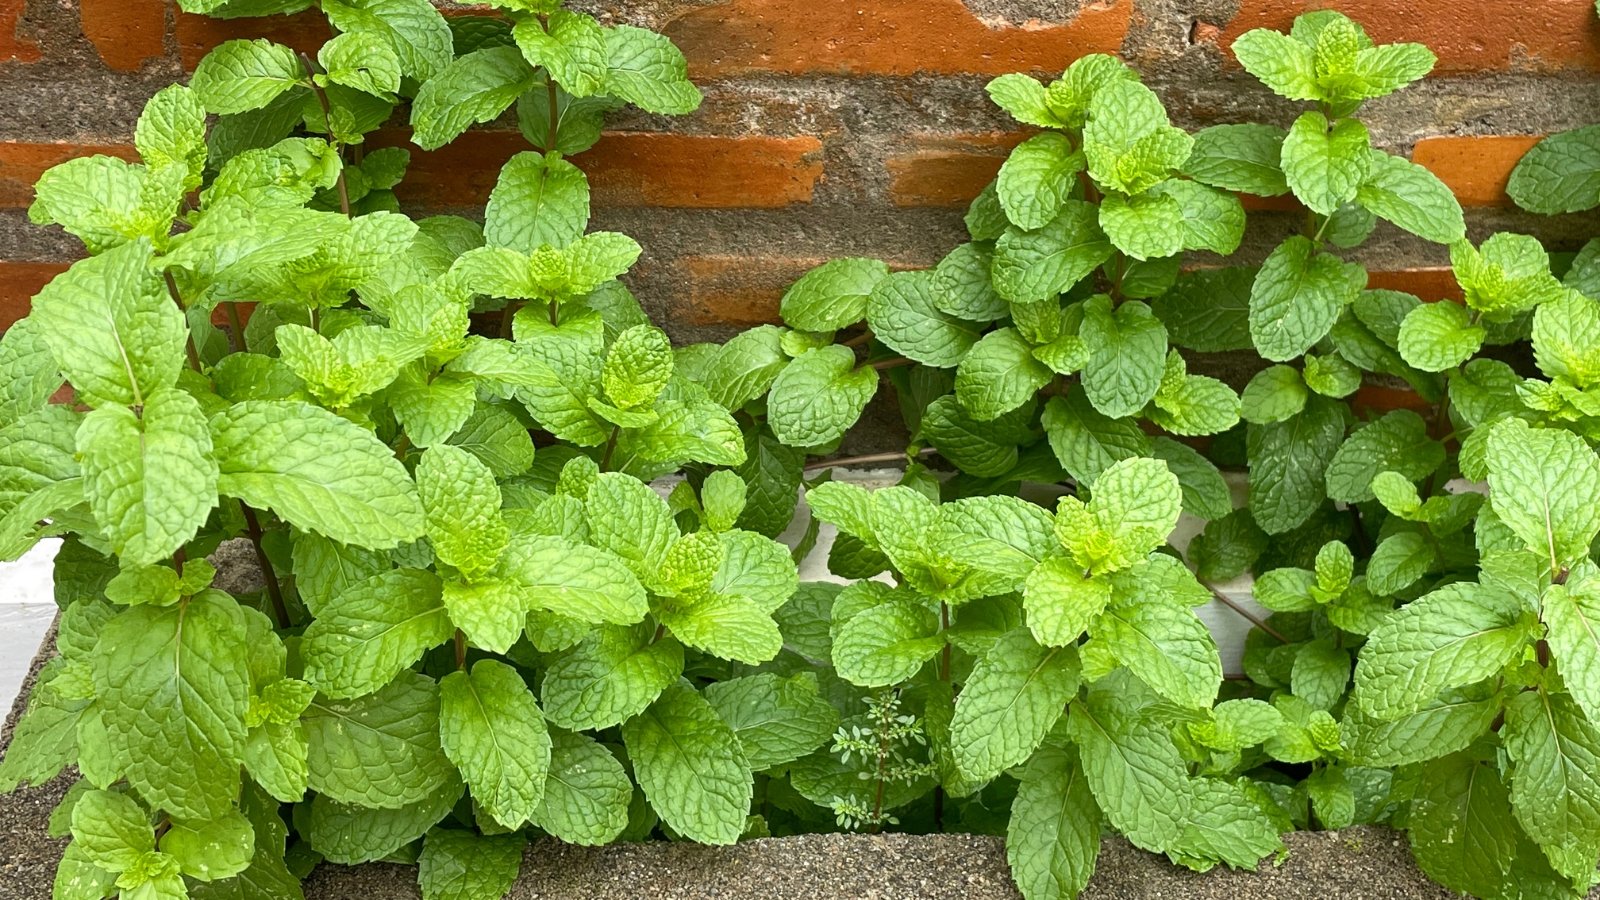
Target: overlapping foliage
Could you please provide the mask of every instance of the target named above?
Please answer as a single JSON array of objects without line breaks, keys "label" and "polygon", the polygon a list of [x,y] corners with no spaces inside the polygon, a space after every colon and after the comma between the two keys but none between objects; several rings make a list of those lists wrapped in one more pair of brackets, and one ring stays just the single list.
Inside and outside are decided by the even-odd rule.
[{"label": "overlapping foliage", "polygon": [[[1418,863],[1447,886],[1488,898],[1579,896],[1594,880],[1600,849],[1600,580],[1590,549],[1600,528],[1598,251],[1591,244],[1557,277],[1535,239],[1501,234],[1472,246],[1452,194],[1423,168],[1374,148],[1359,107],[1426,75],[1434,59],[1420,44],[1377,46],[1350,19],[1327,11],[1239,39],[1235,54],[1269,89],[1311,107],[1286,129],[1247,122],[1185,133],[1131,69],[1107,55],[1082,57],[1050,84],[1012,74],[989,84],[994,102],[1038,133],[1018,146],[966,216],[971,238],[929,271],[895,273],[875,259],[837,259],[805,275],[782,300],[783,324],[674,350],[619,280],[641,251],[626,235],[588,231],[588,180],[567,158],[600,140],[604,114],[624,104],[672,115],[699,105],[681,55],[662,37],[534,0],[503,0],[499,17],[441,17],[426,0],[321,0],[334,35],[314,59],[265,41],[228,41],[148,105],[136,134],[141,161],[76,159],[45,174],[31,215],[80,237],[92,255],[52,282],[0,343],[0,550],[11,559],[47,535],[67,535],[56,570],[61,636],[0,771],[5,788],[80,772],[50,826],[69,843],[54,886],[58,898],[293,897],[316,864],[416,860],[425,898],[485,900],[505,893],[531,836],[588,844],[666,836],[710,843],[838,828],[1005,833],[1015,880],[1029,900],[1075,896],[1091,876],[1104,829],[1191,868],[1250,867],[1283,851],[1282,831],[1376,822],[1408,828]],[[410,156],[377,130],[408,105],[414,142],[431,149],[511,110],[531,146],[505,164],[482,219],[407,218],[395,198]],[[1345,257],[1381,220],[1449,248],[1464,304],[1367,289],[1366,271]],[[886,381],[912,434],[902,483],[875,491],[808,473],[833,453]],[[1211,586],[1249,572],[1268,615],[1249,636],[1242,680],[1228,681],[1197,608],[1219,596]],[[1241,193],[1298,199],[1306,222],[1256,266],[1220,266],[1246,235]],[[1569,197],[1589,166],[1559,137],[1540,145],[1512,183],[1518,199]],[[212,550],[241,536],[252,544],[266,584],[213,587]],[[1194,353],[1253,352],[1266,360],[1242,391],[1188,368]],[[1351,399],[1377,379],[1409,386],[1418,408],[1375,413]],[[821,522],[836,527],[827,565],[843,583],[798,583]],[[300,11],[305,0],[188,3],[216,16]],[[1181,553],[1168,542],[1183,514],[1204,526]],[[1238,509],[1223,468],[1248,470],[1248,500]],[[804,487],[811,523],[784,546]],[[665,497],[649,483],[681,473]]]}]

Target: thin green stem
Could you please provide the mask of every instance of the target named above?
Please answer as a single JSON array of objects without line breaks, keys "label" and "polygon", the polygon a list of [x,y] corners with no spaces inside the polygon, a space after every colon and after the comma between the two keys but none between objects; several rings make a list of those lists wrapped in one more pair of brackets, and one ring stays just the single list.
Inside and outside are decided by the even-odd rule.
[{"label": "thin green stem", "polygon": [[609,470],[617,445],[621,430],[620,426],[614,425],[611,431],[602,454],[599,466],[600,471],[604,472]]},{"label": "thin green stem", "polygon": [[1267,634],[1284,644],[1291,643],[1288,638],[1271,626],[1261,617],[1255,614],[1227,596],[1212,585],[1206,584],[1207,588],[1216,600]]},{"label": "thin green stem", "polygon": [[275,618],[280,629],[288,628],[291,622],[282,594],[280,585],[273,566],[263,546],[263,532],[255,512],[251,507],[241,501],[240,506],[246,525],[247,533],[254,549],[258,564],[266,586],[266,590],[271,602]]}]

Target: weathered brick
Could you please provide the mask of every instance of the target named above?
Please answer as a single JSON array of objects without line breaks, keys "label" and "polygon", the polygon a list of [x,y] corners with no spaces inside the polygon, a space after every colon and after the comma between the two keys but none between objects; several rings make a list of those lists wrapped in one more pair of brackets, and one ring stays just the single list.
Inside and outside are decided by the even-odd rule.
[{"label": "weathered brick", "polygon": [[779,321],[779,304],[783,294],[793,282],[810,269],[827,261],[823,258],[770,256],[715,255],[683,258],[669,267],[681,286],[681,304],[672,311],[675,324],[701,326],[725,325],[749,326]]},{"label": "weathered brick", "polygon": [[1418,411],[1429,409],[1430,405],[1426,399],[1408,388],[1374,384],[1364,384],[1351,398],[1351,406],[1358,411],[1379,414],[1401,409],[1408,409]]},{"label": "weathered brick", "polygon": [[1295,16],[1312,9],[1335,8],[1360,22],[1377,43],[1411,41],[1426,43],[1440,58],[1434,74],[1461,75],[1484,71],[1557,71],[1567,69],[1600,69],[1600,29],[1591,0],[1543,0],[1527,3],[1473,2],[1439,2],[1435,0],[1245,0],[1217,39],[1222,47],[1229,47],[1240,34],[1255,28],[1287,29]]},{"label": "weathered brick", "polygon": [[178,11],[175,15],[174,31],[181,60],[185,68],[192,70],[209,51],[227,40],[239,38],[264,38],[313,55],[331,36],[330,28],[324,15],[317,11],[310,11],[289,16],[222,20]]},{"label": "weathered brick", "polygon": [[[571,159],[589,175],[595,205],[701,208],[772,208],[810,202],[824,169],[820,160],[821,143],[816,137],[726,137],[627,132],[607,134],[595,148]],[[514,154],[531,148],[520,134],[512,132],[475,131],[436,151],[422,152],[412,146],[413,164],[400,195],[404,201],[437,208],[479,205],[486,200],[502,164]],[[377,138],[377,144],[404,144],[404,131],[390,131]]]},{"label": "weathered brick", "polygon": [[26,6],[26,0],[0,0],[0,62],[35,62],[41,58],[40,48],[36,42],[18,35],[18,31]]},{"label": "weathered brick", "polygon": [[1508,135],[1492,136],[1445,136],[1426,138],[1417,142],[1413,152],[1413,161],[1428,168],[1448,186],[1464,206],[1504,206],[1512,204],[1505,189],[1512,170],[1525,153],[1540,139],[1536,136]]},{"label": "weathered brick", "polygon": [[28,206],[34,197],[33,186],[43,172],[51,167],[73,158],[97,154],[105,154],[127,159],[136,159],[136,153],[132,147],[122,146],[88,145],[66,142],[54,143],[0,142],[0,208],[19,208]]},{"label": "weathered brick", "polygon": [[733,74],[764,73],[804,74],[815,73],[877,74],[954,73],[1000,74],[1025,70],[1057,71],[1075,58],[1093,52],[1118,52],[1128,32],[1134,0],[1086,0],[1069,20],[1014,25],[982,19],[960,0],[820,0],[808,4],[785,0],[720,0],[681,14],[663,24],[662,30],[685,50],[694,77],[718,77]]},{"label": "weathered brick", "polygon": [[912,148],[886,158],[885,164],[890,176],[890,200],[899,207],[964,207],[994,178],[1010,150],[1028,135],[1021,133],[991,133],[966,135],[928,136],[917,140]]},{"label": "weathered brick", "polygon": [[138,71],[147,61],[165,56],[168,3],[164,0],[80,0],[80,23],[84,36],[92,43],[107,66],[117,71]]},{"label": "weathered brick", "polygon": [[1376,290],[1394,290],[1412,294],[1425,301],[1448,300],[1462,300],[1464,295],[1450,267],[1421,267],[1402,270],[1368,272],[1368,288]]},{"label": "weathered brick", "polygon": [[0,332],[28,313],[31,299],[45,284],[68,267],[69,263],[0,261]]}]

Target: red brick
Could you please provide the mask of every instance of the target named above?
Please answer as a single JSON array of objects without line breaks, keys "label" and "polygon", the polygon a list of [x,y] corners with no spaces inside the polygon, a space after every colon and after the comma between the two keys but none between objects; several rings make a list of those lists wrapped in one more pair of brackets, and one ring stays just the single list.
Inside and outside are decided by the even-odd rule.
[{"label": "red brick", "polygon": [[26,7],[26,0],[0,0],[0,62],[35,62],[41,58],[40,48],[36,42],[19,36],[17,32]]},{"label": "red brick", "polygon": [[165,56],[168,3],[164,0],[80,0],[80,22],[84,36],[92,43],[107,66],[117,71],[138,71],[146,62]]},{"label": "red brick", "polygon": [[33,186],[43,172],[51,167],[73,158],[98,154],[105,154],[131,160],[137,158],[133,147],[57,143],[0,142],[0,208],[19,208],[28,206],[33,200]]},{"label": "red brick", "polygon": [[293,15],[224,20],[178,11],[173,29],[184,68],[192,70],[208,52],[227,40],[242,38],[264,38],[313,55],[331,36],[330,26],[322,12],[313,10]]},{"label": "red brick", "polygon": [[[588,175],[597,206],[645,206],[693,208],[772,208],[810,202],[824,171],[820,160],[821,142],[814,137],[728,137],[621,132],[605,135],[595,148],[572,158]],[[412,147],[413,161],[408,180],[400,189],[402,200],[428,207],[453,207],[482,205],[494,185],[500,166],[516,152],[531,149],[519,133],[477,130],[436,151],[424,152]],[[405,144],[404,131],[383,132],[377,144]]]},{"label": "red brick", "polygon": [[779,321],[779,306],[782,295],[794,281],[812,268],[825,262],[827,258],[812,258],[721,255],[688,257],[678,261],[673,267],[684,292],[682,307],[674,310],[674,319],[684,324],[703,326],[749,326]]},{"label": "red brick", "polygon": [[1426,138],[1417,142],[1413,152],[1413,161],[1428,168],[1448,186],[1464,206],[1510,206],[1511,202],[1505,190],[1511,172],[1526,152],[1539,140],[1538,136],[1505,135],[1468,137],[1446,136]]},{"label": "red brick", "polygon": [[931,136],[917,140],[913,149],[889,157],[885,163],[890,176],[890,199],[898,207],[958,207],[968,205],[996,175],[1010,150],[1028,135],[1019,133],[990,133],[986,134]]},{"label": "red brick", "polygon": [[1394,290],[1412,294],[1425,301],[1449,300],[1462,301],[1464,295],[1450,267],[1421,267],[1403,270],[1368,272],[1368,288],[1376,290]]},{"label": "red brick", "polygon": [[1351,404],[1358,412],[1383,413],[1401,409],[1407,409],[1418,411],[1429,409],[1431,405],[1426,399],[1408,388],[1369,384],[1361,386],[1351,399]]},{"label": "red brick", "polygon": [[[325,16],[315,10],[288,16],[221,20],[179,11],[176,15],[175,31],[181,59],[186,69],[193,69],[205,54],[225,40],[243,38],[265,38],[313,55],[332,35]],[[462,16],[499,17],[499,13],[490,7],[458,8],[453,7],[439,10],[445,17]]]},{"label": "red brick", "polygon": [[974,73],[995,75],[1022,70],[1058,71],[1075,58],[1092,52],[1119,52],[1130,25],[1134,0],[1089,0],[1071,22],[1012,25],[983,20],[961,0],[819,0],[807,4],[791,0],[719,0],[684,13],[665,23],[661,30],[685,50],[693,78],[752,73],[812,74],[823,73],[907,75],[917,73]]},{"label": "red brick", "polygon": [[[635,271],[642,277],[675,279],[682,289],[682,301],[672,312],[675,323],[698,326],[748,326],[780,322],[779,309],[782,296],[793,283],[811,269],[828,261],[829,257],[800,257],[769,255],[689,255],[654,271]],[[892,271],[921,268],[929,264],[891,260],[887,262]]]},{"label": "red brick", "polygon": [[1600,69],[1600,29],[1592,0],[1538,0],[1519,3],[1422,0],[1244,0],[1237,15],[1230,21],[1217,41],[1228,48],[1240,34],[1258,27],[1286,30],[1296,16],[1311,9],[1336,8],[1362,24],[1377,43],[1408,41],[1426,43],[1440,58],[1434,74],[1459,75],[1485,71],[1556,71],[1568,69]]},{"label": "red brick", "polygon": [[45,284],[68,267],[69,263],[14,262],[0,261],[0,332],[29,312],[31,299]]}]

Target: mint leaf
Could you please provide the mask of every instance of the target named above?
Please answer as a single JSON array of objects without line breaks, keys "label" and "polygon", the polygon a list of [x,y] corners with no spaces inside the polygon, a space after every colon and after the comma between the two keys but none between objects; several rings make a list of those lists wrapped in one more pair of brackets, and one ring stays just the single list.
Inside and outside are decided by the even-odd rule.
[{"label": "mint leaf", "polygon": [[1254,869],[1265,857],[1284,852],[1285,848],[1279,836],[1276,822],[1263,810],[1259,792],[1245,783],[1214,778],[1197,778],[1190,782],[1192,797],[1190,818],[1184,825],[1183,835],[1176,846],[1168,851],[1169,859],[1196,871],[1210,871],[1219,861],[1237,869]]},{"label": "mint leaf", "polygon": [[1492,761],[1486,764],[1469,752],[1459,752],[1421,769],[1420,779],[1408,818],[1412,852],[1423,872],[1451,889],[1492,897],[1501,891],[1520,837],[1503,782]]},{"label": "mint leaf", "polygon": [[1346,743],[1356,763],[1372,766],[1401,766],[1440,758],[1464,749],[1487,731],[1503,707],[1501,696],[1486,692],[1448,691],[1436,698],[1428,701],[1415,711],[1390,721],[1378,720],[1362,715],[1358,709],[1350,708],[1345,712]]},{"label": "mint leaf", "polygon": [[506,580],[521,588],[520,593],[529,606],[590,623],[630,624],[640,621],[647,612],[645,590],[620,557],[607,551],[560,537],[514,533],[505,555],[502,571]]},{"label": "mint leaf", "polygon": [[1352,303],[1365,285],[1366,273],[1359,265],[1347,264],[1330,254],[1318,252],[1310,239],[1295,235],[1284,242],[1266,259],[1251,289],[1249,320],[1251,337],[1258,351],[1269,360],[1284,361],[1303,354],[1329,332],[1346,306]]},{"label": "mint leaf", "polygon": [[637,27],[622,25],[606,29],[607,73],[606,92],[633,104],[650,113],[676,115],[692,112],[701,104],[701,93],[687,78],[687,65],[683,55],[667,37]]},{"label": "mint leaf", "polygon": [[977,340],[979,328],[971,323],[956,319],[940,311],[937,305],[938,281],[935,272],[924,270],[889,274],[875,285],[868,299],[867,320],[876,338],[895,351],[926,365],[942,368],[954,367]]},{"label": "mint leaf", "polygon": [[1077,744],[1087,783],[1107,820],[1134,845],[1154,850],[1177,843],[1190,810],[1187,768],[1165,729],[1150,720],[1136,720],[1101,703],[1073,703],[1068,720],[1068,731]]},{"label": "mint leaf", "polygon": [[1247,438],[1251,485],[1249,509],[1257,524],[1268,534],[1280,534],[1301,526],[1326,499],[1325,474],[1345,435],[1345,411],[1342,405],[1314,396],[1308,402],[1305,411],[1283,422],[1248,426]]},{"label": "mint leaf", "polygon": [[516,48],[503,46],[477,50],[455,59],[439,73],[424,82],[412,105],[413,140],[426,151],[436,149],[453,140],[473,124],[487,122],[497,117],[535,83],[534,70]]},{"label": "mint leaf", "polygon": [[1600,730],[1585,717],[1570,696],[1537,691],[1518,693],[1506,706],[1504,744],[1511,761],[1510,800],[1519,823],[1536,844],[1540,845],[1557,869],[1579,883],[1588,878],[1600,843],[1600,750]]},{"label": "mint leaf", "polygon": [[1361,652],[1355,675],[1355,700],[1362,713],[1383,720],[1393,720],[1415,711],[1444,690],[1468,685],[1492,676],[1524,647],[1530,635],[1520,622],[1521,610],[1513,598],[1473,584],[1457,583],[1435,591],[1396,610],[1375,629]]},{"label": "mint leaf", "polygon": [[1080,333],[1091,352],[1081,378],[1086,395],[1097,411],[1114,419],[1132,415],[1149,403],[1159,389],[1167,355],[1167,333],[1165,327],[1142,301],[1127,301],[1113,307],[1109,296],[1097,295],[1084,303],[1084,318]]},{"label": "mint leaf", "polygon": [[798,330],[821,332],[844,328],[863,320],[867,311],[867,299],[875,286],[889,274],[887,265],[875,259],[855,258],[842,258],[830,261],[807,272],[786,291],[781,302],[780,313],[785,323]]},{"label": "mint leaf", "polygon": [[457,569],[469,580],[476,580],[494,568],[509,541],[509,529],[500,513],[501,493],[491,470],[466,450],[445,444],[430,448],[420,456],[415,473],[418,491],[424,511],[428,536],[438,560]]},{"label": "mint leaf", "polygon": [[1054,377],[1054,373],[1046,366],[1035,359],[1027,342],[1014,328],[1005,328],[985,334],[960,361],[955,380],[956,396],[966,411],[979,421],[990,421],[1022,405]]},{"label": "mint leaf", "polygon": [[1019,303],[1051,299],[1068,290],[1110,258],[1114,250],[1098,225],[1096,207],[1080,201],[1067,201],[1060,216],[1033,232],[1010,227],[998,240],[993,266],[994,289],[1005,299]]},{"label": "mint leaf", "polygon": [[183,364],[187,331],[183,315],[168,295],[160,277],[150,264],[150,246],[137,240],[79,262],[45,286],[33,300],[29,320],[53,354],[61,371],[90,405],[141,405],[148,394],[173,385]]},{"label": "mint leaf", "polygon": [[303,83],[306,75],[294,50],[289,47],[259,39],[226,41],[207,54],[200,62],[191,78],[190,87],[204,104],[208,112],[216,114],[240,113],[264,107],[284,92]]},{"label": "mint leaf", "polygon": [[1013,878],[1026,896],[1042,898],[1076,897],[1091,878],[1100,848],[1100,817],[1076,752],[1069,748],[1047,744],[1032,756],[1022,773],[1007,828],[1006,847]]},{"label": "mint leaf", "polygon": [[304,635],[301,647],[306,679],[328,698],[351,698],[373,693],[389,683],[395,676],[418,661],[427,650],[448,640],[454,629],[443,605],[440,579],[434,574],[415,569],[392,569],[354,583],[326,601]]},{"label": "mint leaf", "polygon": [[402,69],[420,81],[427,81],[446,68],[452,60],[452,32],[442,15],[425,0],[341,0],[323,6],[323,11],[338,31],[372,33],[389,42],[401,61]]},{"label": "mint leaf", "polygon": [[1133,79],[1115,79],[1101,85],[1090,100],[1088,120],[1083,129],[1083,147],[1090,176],[1103,187],[1130,195],[1139,194],[1165,178],[1188,159],[1193,141],[1185,132],[1171,126],[1160,100],[1151,90]]},{"label": "mint leaf", "polygon": [[1194,147],[1183,168],[1185,173],[1200,183],[1225,190],[1268,196],[1278,196],[1290,191],[1281,166],[1281,149],[1288,132],[1280,128],[1258,124],[1214,125],[1194,134]]},{"label": "mint leaf", "polygon": [[1317,83],[1317,70],[1312,48],[1292,37],[1270,29],[1261,28],[1248,31],[1233,42],[1232,51],[1242,66],[1275,93],[1289,100],[1311,101],[1324,99]]},{"label": "mint leaf", "polygon": [[519,874],[525,839],[517,835],[485,836],[466,831],[439,828],[430,831],[425,838],[419,859],[418,880],[423,900],[491,900],[504,896],[511,888]]},{"label": "mint leaf", "polygon": [[1492,505],[1498,518],[1529,548],[1549,560],[1553,573],[1575,560],[1586,557],[1590,543],[1600,531],[1600,463],[1593,450],[1571,432],[1530,427],[1520,419],[1506,419],[1488,433],[1486,457]]},{"label": "mint leaf", "polygon": [[993,102],[1021,123],[1049,128],[1070,127],[1067,121],[1056,115],[1048,104],[1046,87],[1033,77],[1022,74],[1007,74],[995,78],[986,85],[986,91]]},{"label": "mint leaf", "polygon": [[743,831],[752,796],[752,775],[734,731],[718,717],[713,707],[685,682],[670,685],[646,711],[622,725],[622,735],[639,782],[651,805],[674,830],[700,843],[733,844]]},{"label": "mint leaf", "polygon": [[770,673],[735,678],[710,684],[705,689],[705,698],[734,733],[751,769],[758,772],[800,759],[828,742],[839,726],[839,714],[820,692],[819,683],[814,673],[803,672],[786,678]]},{"label": "mint leaf", "polygon": [[244,401],[215,416],[210,423],[215,456],[220,465],[219,491],[257,508],[269,508],[294,525],[344,543],[380,549],[413,540],[423,533],[423,514],[413,481],[391,451],[367,430],[318,407],[295,401]]},{"label": "mint leaf", "polygon": [[132,868],[142,855],[154,849],[153,831],[147,814],[132,797],[125,794],[96,790],[83,794],[72,807],[71,820],[73,841],[86,859],[103,868],[116,872]]},{"label": "mint leaf", "polygon": [[547,22],[541,23],[538,19],[528,18],[516,23],[513,29],[513,36],[525,59],[532,65],[542,67],[566,92],[575,97],[586,97],[605,90],[608,72],[606,32],[593,17],[558,8],[548,16]]},{"label": "mint leaf", "polygon": [[1395,410],[1355,431],[1341,445],[1327,466],[1325,478],[1329,497],[1337,501],[1352,503],[1373,499],[1372,479],[1378,472],[1393,471],[1414,482],[1425,478],[1445,462],[1444,446],[1428,437],[1428,424],[1416,413],[1409,410]]},{"label": "mint leaf", "polygon": [[1587,579],[1566,585],[1554,585],[1545,591],[1542,600],[1543,617],[1548,629],[1547,639],[1571,696],[1593,722],[1600,722],[1600,637],[1600,597],[1595,596],[1593,580]]},{"label": "mint leaf", "polygon": [[159,389],[148,396],[140,414],[121,406],[105,406],[86,415],[76,437],[84,479],[84,492],[98,525],[126,566],[150,565],[169,556],[195,535],[216,502],[217,464],[210,456],[211,442],[199,404],[190,394],[174,389]]},{"label": "mint leaf", "polygon": [[1091,625],[1091,635],[1104,642],[1112,654],[1139,678],[1167,699],[1190,708],[1206,708],[1215,701],[1222,677],[1221,664],[1217,649],[1208,629],[1189,609],[1158,602],[1145,602],[1125,605],[1113,605]]},{"label": "mint leaf", "polygon": [[854,354],[846,347],[830,345],[806,351],[787,365],[773,381],[768,401],[768,419],[774,435],[785,444],[796,447],[820,446],[834,442],[856,422],[877,389],[878,373],[869,367],[857,368]]},{"label": "mint leaf", "polygon": [[1292,192],[1310,209],[1324,216],[1331,215],[1343,205],[1356,199],[1359,188],[1367,178],[1373,161],[1368,130],[1359,120],[1345,119],[1332,123],[1320,112],[1305,112],[1293,123],[1283,144],[1282,161],[1284,174]]},{"label": "mint leaf", "polygon": [[1131,197],[1109,194],[1102,200],[1099,217],[1101,227],[1116,248],[1136,260],[1147,260],[1174,255],[1183,249],[1185,241],[1184,210],[1176,198],[1152,188],[1147,192]]},{"label": "mint leaf", "polygon": [[1423,371],[1434,372],[1445,371],[1463,363],[1479,350],[1485,338],[1485,329],[1474,322],[1470,311],[1462,306],[1447,302],[1420,304],[1408,313],[1400,328],[1398,348],[1406,363]]},{"label": "mint leaf", "polygon": [[988,781],[1005,770],[1027,761],[1058,721],[1067,702],[1077,695],[1079,683],[1076,649],[1069,647],[1041,647],[1024,628],[1000,636],[990,651],[977,663],[958,697],[950,732],[956,763],[963,772],[978,782]]},{"label": "mint leaf", "polygon": [[916,598],[898,598],[873,606],[850,617],[837,628],[833,641],[833,662],[841,678],[864,687],[881,687],[908,680],[946,644],[939,627],[938,616],[926,602]]},{"label": "mint leaf", "polygon": [[1064,135],[1049,132],[1031,137],[1015,148],[1000,169],[996,184],[999,200],[1009,220],[1018,227],[1027,230],[1040,228],[1055,218],[1072,194],[1077,182],[1077,175],[1085,166],[1083,154],[1074,149],[1071,140]]},{"label": "mint leaf", "polygon": [[540,708],[516,669],[497,660],[487,659],[475,663],[470,672],[460,669],[440,681],[440,720],[442,749],[470,787],[475,800],[503,827],[516,829],[533,817],[542,801],[546,774],[550,766],[550,740]]},{"label": "mint leaf", "polygon": [[485,208],[484,239],[487,246],[508,248],[530,255],[541,246],[566,247],[581,236],[588,222],[590,209],[590,196],[587,178],[581,170],[558,155],[521,152],[512,157],[502,168]]},{"label": "mint leaf", "polygon": [[1548,136],[1535,145],[1517,164],[1508,182],[1507,191],[1518,206],[1535,213],[1552,214],[1582,211],[1600,204],[1600,126],[1590,126]]},{"label": "mint leaf", "polygon": [[124,611],[104,626],[92,658],[96,702],[102,712],[106,739],[125,749],[126,778],[144,799],[178,817],[200,820],[214,819],[231,810],[240,786],[240,765],[246,736],[245,717],[250,701],[245,618],[237,604],[224,593],[206,590],[183,605],[168,607],[137,606]]},{"label": "mint leaf", "polygon": [[1448,244],[1465,238],[1465,224],[1460,205],[1448,187],[1427,169],[1410,161],[1378,151],[1372,151],[1368,173],[1356,192],[1356,202],[1377,216],[1427,240]]},{"label": "mint leaf", "polygon": [[534,824],[560,840],[584,846],[600,846],[615,840],[629,824],[629,805],[635,790],[621,764],[612,753],[587,735],[558,730],[551,730],[551,763],[542,804],[533,819]]},{"label": "mint leaf", "polygon": [[1046,406],[1042,420],[1050,446],[1061,465],[1080,483],[1090,483],[1116,461],[1149,454],[1150,439],[1134,421],[1112,419],[1096,410],[1082,389],[1070,391],[1065,398],[1053,397]]},{"label": "mint leaf", "polygon": [[311,789],[335,801],[364,807],[399,809],[424,801],[456,779],[456,773],[440,746],[438,685],[429,677],[414,673],[403,673],[375,693],[350,701],[314,701],[304,718],[309,744],[308,762]]}]

